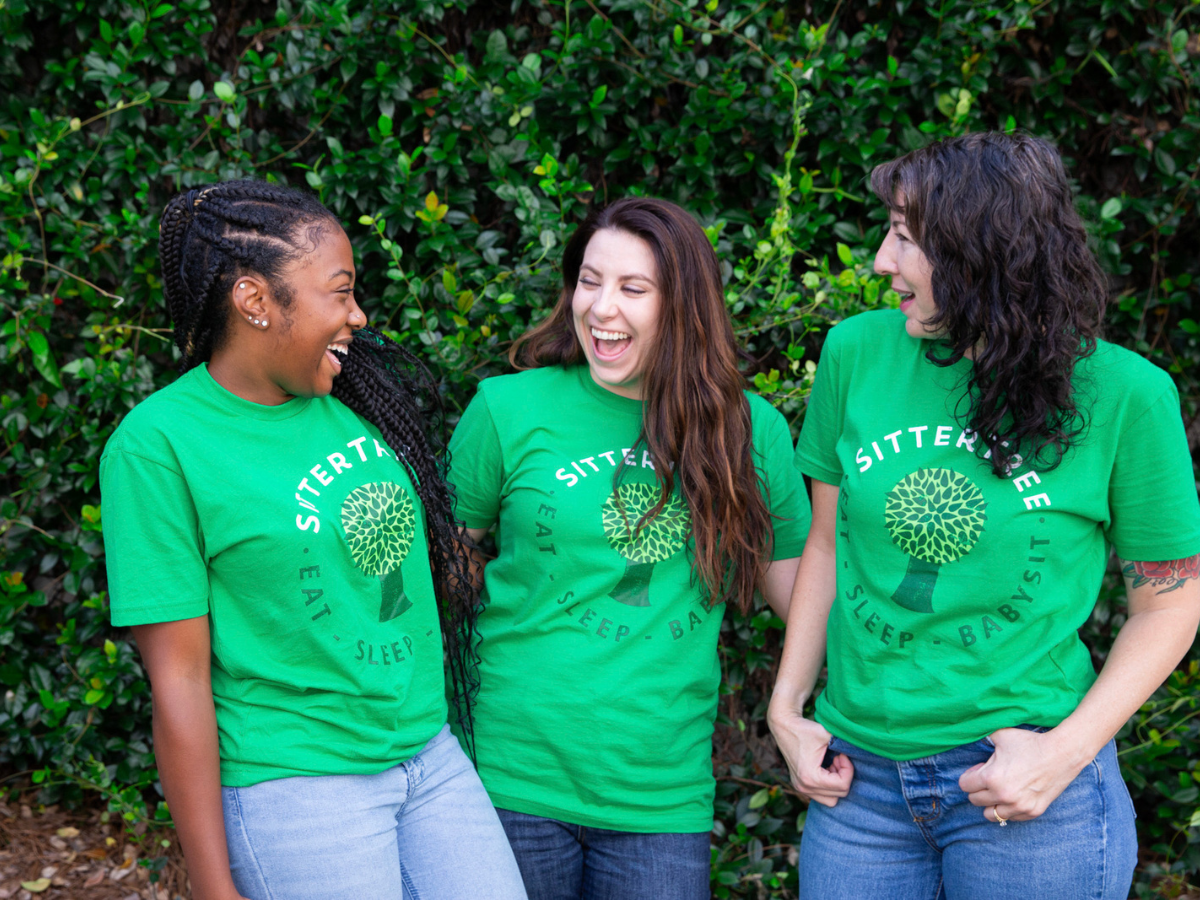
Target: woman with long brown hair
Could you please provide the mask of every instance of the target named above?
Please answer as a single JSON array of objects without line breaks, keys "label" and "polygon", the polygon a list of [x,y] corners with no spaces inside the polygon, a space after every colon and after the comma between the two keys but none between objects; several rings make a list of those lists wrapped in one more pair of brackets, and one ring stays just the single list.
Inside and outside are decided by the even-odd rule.
[{"label": "woman with long brown hair", "polygon": [[457,512],[475,541],[496,524],[498,556],[486,565],[480,630],[480,690],[474,709],[477,766],[510,838],[531,898],[615,897],[696,900],[709,897],[709,839],[713,816],[711,739],[720,673],[716,645],[725,601],[748,610],[757,589],[783,617],[809,523],[808,497],[791,460],[792,438],[783,417],[759,397],[745,393],[715,253],[700,225],[680,207],[661,200],[629,197],[592,213],[571,238],[564,252],[562,293],[550,318],[516,342],[509,357],[521,373],[484,380],[452,437],[452,481],[456,486]]}]

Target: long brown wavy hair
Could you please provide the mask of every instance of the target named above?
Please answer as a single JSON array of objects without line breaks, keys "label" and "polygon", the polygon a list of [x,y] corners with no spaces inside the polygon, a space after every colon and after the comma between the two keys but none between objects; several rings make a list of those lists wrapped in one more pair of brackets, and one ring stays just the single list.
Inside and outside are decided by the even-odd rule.
[{"label": "long brown wavy hair", "polygon": [[1059,153],[1052,144],[1030,135],[981,132],[942,140],[873,169],[870,186],[889,210],[903,215],[912,237],[932,265],[931,287],[938,313],[925,325],[945,333],[944,342],[926,354],[935,365],[950,366],[970,352],[974,361],[964,400],[969,407],[966,424],[990,448],[993,473],[1003,478],[1021,455],[1042,471],[1056,467],[1086,425],[1088,410],[1080,407],[1073,381],[1076,362],[1095,351],[1107,300],[1107,280],[1091,250]]},{"label": "long brown wavy hair", "polygon": [[[548,319],[515,341],[508,356],[516,369],[587,364],[573,323],[572,300],[586,248],[596,231],[609,228],[643,239],[654,254],[660,298],[656,345],[643,370],[643,419],[638,444],[649,452],[662,494],[637,525],[641,527],[661,511],[672,495],[676,476],[692,518],[692,569],[714,604],[732,600],[743,610],[749,610],[755,590],[761,587],[774,549],[772,521],[752,452],[751,416],[730,319],[726,310],[718,261],[710,241],[696,220],[679,206],[661,199],[630,197],[593,211],[569,239],[563,256],[563,287],[557,304]],[[613,477],[618,484],[623,467]]]}]

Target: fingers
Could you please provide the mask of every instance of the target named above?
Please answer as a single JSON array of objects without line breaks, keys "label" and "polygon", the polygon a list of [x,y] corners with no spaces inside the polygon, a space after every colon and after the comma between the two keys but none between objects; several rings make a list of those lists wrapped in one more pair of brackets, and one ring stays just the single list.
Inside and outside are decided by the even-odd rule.
[{"label": "fingers", "polygon": [[960,777],[958,782],[960,789],[969,795],[985,789],[987,785],[987,768],[995,757],[994,753],[987,762],[978,764],[967,769]]},{"label": "fingers", "polygon": [[793,779],[794,787],[811,800],[833,807],[838,800],[848,795],[853,778],[854,771],[853,764],[845,754],[839,754],[834,759],[828,769],[820,766],[810,767],[796,773]]}]

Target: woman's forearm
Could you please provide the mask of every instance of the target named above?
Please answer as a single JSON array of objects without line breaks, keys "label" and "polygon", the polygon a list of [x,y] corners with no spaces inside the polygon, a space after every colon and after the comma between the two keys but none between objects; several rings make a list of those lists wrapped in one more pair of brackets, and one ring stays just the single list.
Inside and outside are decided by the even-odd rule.
[{"label": "woman's forearm", "polygon": [[200,684],[181,680],[173,683],[153,685],[153,734],[160,778],[186,860],[195,900],[222,900],[238,897],[230,871],[223,819],[216,720],[211,691],[206,683]]},{"label": "woman's forearm", "polygon": [[1075,710],[1053,732],[1061,746],[1078,754],[1080,767],[1087,764],[1166,679],[1195,639],[1200,611],[1200,582],[1192,581],[1156,602],[1138,601],[1130,594],[1131,614],[1114,642],[1099,676]]},{"label": "woman's forearm", "polygon": [[773,694],[772,705],[779,705],[791,713],[800,714],[815,685],[825,660],[827,620],[836,592],[835,520],[838,492],[838,487],[813,481],[813,523],[798,570],[789,609],[783,654]]},{"label": "woman's forearm", "polygon": [[152,688],[154,748],[161,782],[188,866],[194,900],[238,900],[229,865],[222,806],[218,737],[211,683],[210,636],[207,615],[190,619],[135,626],[134,633]]}]

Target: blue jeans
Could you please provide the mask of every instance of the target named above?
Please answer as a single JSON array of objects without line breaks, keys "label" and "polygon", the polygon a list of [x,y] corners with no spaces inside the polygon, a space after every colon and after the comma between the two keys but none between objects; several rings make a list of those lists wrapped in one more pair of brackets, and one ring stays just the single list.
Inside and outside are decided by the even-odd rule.
[{"label": "blue jeans", "polygon": [[412,759],[378,774],[282,778],[240,788],[222,787],[226,836],[234,884],[248,900],[496,900],[523,900],[526,896],[516,864],[492,805],[472,765],[447,725]]},{"label": "blue jeans", "polygon": [[1039,818],[1003,826],[984,818],[984,808],[973,806],[957,783],[965,769],[986,761],[994,751],[988,738],[926,758],[901,763],[875,755],[834,737],[829,752],[847,754],[856,768],[849,795],[831,808],[811,803],[801,841],[799,872],[801,900],[845,900],[884,896],[895,900],[1126,900],[1137,858],[1133,805],[1119,771],[1114,742],[1110,742]]},{"label": "blue jeans", "polygon": [[708,833],[632,833],[571,824],[544,817],[501,809],[497,810],[519,865],[530,900],[709,900],[710,842]]}]

